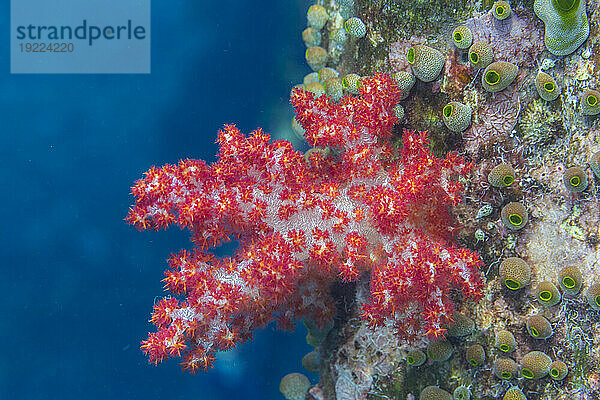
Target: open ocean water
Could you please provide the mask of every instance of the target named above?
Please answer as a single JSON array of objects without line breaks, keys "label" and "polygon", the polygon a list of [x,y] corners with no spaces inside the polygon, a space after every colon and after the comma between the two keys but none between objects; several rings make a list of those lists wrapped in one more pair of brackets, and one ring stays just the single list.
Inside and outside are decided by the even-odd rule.
[{"label": "open ocean water", "polygon": [[306,25],[307,1],[225,2],[194,1],[152,1],[152,61],[150,74],[10,74],[8,30],[10,13],[8,0],[0,7],[5,38],[2,42],[0,180],[2,195],[1,261],[0,342],[0,399],[170,399],[280,399],[279,380],[284,374],[301,370],[300,358],[312,348],[305,343],[303,326],[293,334],[276,331],[273,325],[255,333],[255,340],[219,357],[214,370],[193,376],[181,372],[176,359],[154,367],[138,347],[154,327],[148,322],[154,300],[164,294],[161,281],[169,253],[191,247],[187,233],[174,228],[167,231],[140,233],[122,221],[133,201],[129,188],[150,166],[174,163],[185,157],[214,161],[216,132],[226,123],[235,123],[245,134],[259,126],[280,138],[290,133],[289,89],[307,73],[301,32]]}]

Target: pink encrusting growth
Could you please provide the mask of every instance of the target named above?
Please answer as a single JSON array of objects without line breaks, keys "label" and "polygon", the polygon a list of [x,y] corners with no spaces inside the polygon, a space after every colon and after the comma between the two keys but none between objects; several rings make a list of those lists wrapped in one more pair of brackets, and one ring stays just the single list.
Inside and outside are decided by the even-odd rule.
[{"label": "pink encrusting growth", "polygon": [[[272,141],[260,128],[245,137],[234,125],[226,125],[218,135],[219,152],[217,161],[210,165],[198,160],[183,160],[179,164],[150,169],[131,189],[136,201],[126,220],[139,229],[161,229],[173,224],[191,230],[194,248],[171,256],[164,281],[166,289],[177,297],[166,297],[155,305],[152,321],[158,329],[141,346],[155,364],[170,356],[183,356],[183,367],[193,372],[211,367],[216,351],[226,350],[251,337],[252,331],[275,319],[283,328],[293,327],[293,321],[304,317],[323,325],[331,319],[335,312],[328,288],[335,280],[354,281],[370,272],[371,298],[362,308],[362,316],[373,325],[392,322],[406,339],[426,333],[439,335],[453,311],[450,290],[461,290],[465,297],[478,298],[482,288],[478,254],[451,244],[453,226],[448,207],[457,202],[462,188],[456,177],[468,173],[472,166],[453,153],[440,160],[430,153],[426,133],[404,131],[401,149],[394,149],[390,139],[396,119],[393,112],[400,92],[390,76],[379,74],[363,81],[358,97],[345,97],[339,102],[298,89],[292,93],[292,102],[310,145],[334,148],[333,153],[315,152],[307,160],[286,141]],[[241,244],[233,257],[217,258],[208,250],[234,239]]]}]

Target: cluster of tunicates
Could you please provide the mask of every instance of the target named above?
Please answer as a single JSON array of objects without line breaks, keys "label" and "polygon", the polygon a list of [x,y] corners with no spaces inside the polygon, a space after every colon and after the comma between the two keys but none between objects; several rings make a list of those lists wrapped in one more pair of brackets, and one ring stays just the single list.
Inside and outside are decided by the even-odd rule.
[{"label": "cluster of tunicates", "polygon": [[[474,35],[467,25],[459,25],[452,31],[452,41],[459,51],[466,51],[469,62],[473,68],[481,71],[481,85],[484,90],[491,93],[503,91],[511,85],[515,79],[519,70],[518,66],[510,62],[501,60],[494,61],[494,53],[490,43],[483,41],[474,41]],[[444,64],[444,57],[439,51],[422,45],[417,45],[408,50],[407,58],[412,67],[413,73],[420,79],[426,82],[436,79]],[[462,132],[469,127],[472,112],[470,106],[454,101],[445,106],[442,112],[442,119],[449,130],[456,132]],[[496,1],[490,12],[499,22],[511,17],[511,8],[509,3],[505,1]],[[554,88],[551,82],[544,86],[542,82],[543,93],[548,97],[557,96],[559,92],[558,86],[554,83]]]},{"label": "cluster of tunicates", "polygon": [[[555,381],[563,380],[568,375],[568,367],[563,360],[554,360],[543,351],[533,350],[524,355],[518,363],[509,355],[517,349],[518,344],[513,333],[505,329],[496,332],[494,346],[499,352],[493,363],[492,371],[499,380],[510,381],[520,375],[527,380],[535,380],[547,377]],[[563,296],[576,296],[583,292],[588,304],[595,310],[600,310],[600,283],[596,282],[588,286],[587,290],[583,290],[585,284],[583,274],[577,265],[568,265],[561,269],[557,277],[557,282],[547,281],[539,282],[533,292],[539,304],[547,308],[560,304]],[[503,259],[499,267],[499,278],[503,287],[511,293],[520,293],[531,283],[532,269],[526,261],[519,257],[508,257]],[[528,213],[524,205],[518,202],[510,202],[502,208],[501,216],[504,226],[511,231],[517,231],[523,228],[528,220]],[[554,333],[552,325],[544,313],[527,316],[525,323],[525,328],[529,336],[540,343],[552,337]],[[500,164],[493,168],[488,175],[488,181],[491,186],[498,188],[506,188],[515,182],[515,171],[509,164]],[[587,175],[581,167],[576,166],[567,169],[563,177],[564,185],[570,192],[577,193],[584,191],[588,187]],[[475,344],[467,353],[467,359],[473,366],[480,366],[484,359],[481,355],[484,350]],[[505,395],[505,399],[520,399],[525,397],[520,388],[512,387]],[[590,166],[596,175],[600,152],[593,155],[590,160]],[[542,87],[549,82],[555,83],[552,79],[537,75]],[[550,92],[552,87],[546,85],[546,91]]]},{"label": "cluster of tunicates", "polygon": [[[406,362],[409,367],[417,369],[426,364],[429,359],[431,363],[443,363],[449,361],[457,351],[456,344],[460,345],[463,340],[470,337],[476,330],[475,322],[463,313],[455,312],[452,317],[452,321],[447,327],[445,336],[437,339],[431,340],[424,352],[422,349],[412,349],[406,356]],[[460,385],[454,388],[453,394],[437,386],[428,386],[421,391],[420,396],[420,400],[433,400],[437,399],[452,400],[471,400],[471,392],[469,387],[464,385]],[[484,364],[486,358],[484,348],[480,343],[466,345],[465,353],[465,357],[470,366],[477,367]]]},{"label": "cluster of tunicates", "polygon": [[[306,342],[310,345],[316,348],[308,353],[302,358],[301,363],[303,368],[310,372],[317,373],[320,371],[321,359],[320,347],[325,340],[333,326],[333,321],[323,327],[321,327],[309,320],[304,320],[304,324],[308,331],[306,338]],[[281,379],[280,386],[280,391],[287,400],[304,400],[309,389],[312,386],[309,379],[302,373],[295,372],[286,375]]]},{"label": "cluster of tunicates", "polygon": [[[504,90],[513,82],[516,77],[518,72],[518,68],[515,64],[505,61],[493,61],[494,58],[493,51],[489,43],[482,41],[473,42],[473,35],[470,29],[466,25],[461,25],[454,29],[452,36],[453,41],[456,47],[461,50],[468,48],[468,58],[473,68],[483,70],[481,82],[483,89],[489,92],[498,92]],[[507,19],[510,15],[510,5],[504,1],[497,1],[492,8],[493,15],[498,19]]]},{"label": "cluster of tunicates", "polygon": [[[362,39],[367,33],[367,27],[361,19],[347,14],[354,7],[345,7],[349,5],[331,3],[337,8],[328,9],[318,3],[310,6],[307,12],[307,27],[302,33],[302,37],[307,49],[305,55],[306,61],[313,71],[317,71],[329,64],[336,64],[348,41],[352,39]],[[329,32],[328,40],[324,40],[324,36]]]},{"label": "cluster of tunicates", "polygon": [[[538,302],[545,307],[551,307],[560,303],[562,299],[561,289],[565,295],[576,296],[581,293],[584,285],[584,277],[579,267],[575,265],[569,265],[562,268],[558,275],[558,287],[552,281],[543,281],[538,284],[535,290],[535,295]],[[595,282],[588,287],[584,295],[589,305],[595,310],[600,310],[600,282]]]},{"label": "cluster of tunicates", "polygon": [[[520,202],[508,202],[501,210],[501,220],[506,228],[511,231],[518,231],[524,228],[528,221],[528,212],[526,207]],[[501,188],[506,188],[511,186],[515,180],[515,172],[513,167],[505,162],[494,167],[488,174],[488,182],[492,187]]]},{"label": "cluster of tunicates", "polygon": [[[526,380],[538,380],[548,377],[553,381],[562,381],[569,374],[569,368],[565,362],[557,359],[553,360],[546,352],[538,350],[532,350],[523,355],[518,363],[511,356],[517,349],[518,343],[513,333],[506,329],[496,330],[494,346],[499,352],[493,363],[492,371],[497,378],[504,381],[510,381],[520,376]],[[567,265],[560,270],[557,277],[557,282],[547,281],[539,282],[533,291],[538,302],[545,308],[553,307],[560,304],[563,296],[578,296],[583,292],[589,306],[596,310],[600,310],[600,283],[596,282],[590,285],[584,291],[585,279],[578,265]],[[514,293],[522,290],[531,283],[532,270],[526,261],[517,257],[508,257],[503,260],[499,268],[499,275],[504,287]],[[543,312],[526,317],[525,328],[530,338],[536,342],[543,343],[554,335],[552,324]],[[480,345],[474,345],[467,352],[467,360],[474,366],[481,366],[485,359],[482,355],[484,350]],[[504,399],[525,398],[523,392],[515,386],[505,393]]]},{"label": "cluster of tunicates", "polygon": [[[512,381],[520,376],[528,380],[541,379],[549,375],[552,380],[559,381],[564,379],[568,373],[568,367],[562,360],[553,360],[544,352],[535,350],[527,353],[521,357],[518,364],[512,356],[517,349],[517,342],[513,333],[505,329],[497,330],[495,335],[494,346],[500,353],[496,357],[493,363],[492,371],[496,378],[502,381]],[[549,338],[552,334],[552,326],[544,316],[534,315],[527,320],[527,330],[532,337],[542,340]],[[467,354],[467,358],[472,366],[479,367],[483,364],[484,357],[476,360],[474,355],[469,356],[469,352],[476,354],[483,351],[483,347],[474,344]],[[503,399],[524,399],[525,397],[521,389],[514,385],[506,393]]]},{"label": "cluster of tunicates", "polygon": [[[314,4],[309,7],[307,13],[307,27],[302,33],[302,38],[307,48],[305,54],[306,62],[313,71],[305,76],[302,83],[294,86],[294,88],[300,88],[320,96],[325,94],[336,102],[346,95],[357,95],[364,77],[355,73],[341,74],[334,68],[349,40],[359,40],[367,34],[368,29],[362,19],[352,15],[354,8],[354,1],[345,0],[325,5]],[[300,139],[304,141],[304,130],[294,117],[292,123],[292,130]],[[405,96],[408,94],[412,85],[402,81],[402,77],[398,75],[398,81]],[[394,111],[400,120],[404,117],[404,108],[399,104]],[[328,38],[324,36],[328,34]]]}]

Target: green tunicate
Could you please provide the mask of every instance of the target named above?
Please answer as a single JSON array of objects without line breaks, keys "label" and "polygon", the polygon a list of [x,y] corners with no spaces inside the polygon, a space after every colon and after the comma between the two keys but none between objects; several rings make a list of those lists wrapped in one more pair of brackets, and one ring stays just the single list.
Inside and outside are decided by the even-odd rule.
[{"label": "green tunicate", "polygon": [[566,170],[563,176],[563,182],[566,188],[570,191],[576,193],[584,192],[588,185],[587,175],[583,169],[577,165]]},{"label": "green tunicate", "polygon": [[503,398],[503,400],[527,400],[527,399],[521,390],[517,387],[511,387],[505,394]]},{"label": "green tunicate", "polygon": [[530,283],[531,275],[531,268],[523,259],[516,257],[508,257],[502,261],[499,267],[499,274],[504,284],[508,289],[515,290],[519,290]]},{"label": "green tunicate", "polygon": [[562,290],[566,293],[570,295],[575,295],[579,293],[583,285],[583,275],[581,271],[578,266],[571,265],[563,268],[559,273],[559,283]]},{"label": "green tunicate", "polygon": [[454,351],[454,347],[450,342],[443,338],[431,341],[427,349],[427,356],[431,359],[435,361],[441,362],[446,361],[451,357]]},{"label": "green tunicate", "polygon": [[465,336],[470,334],[474,331],[475,327],[474,321],[470,318],[459,312],[455,312],[452,317],[453,321],[449,325],[446,334],[451,337],[460,337]]},{"label": "green tunicate", "polygon": [[361,80],[362,78],[358,75],[353,73],[345,75],[342,79],[342,85],[344,89],[348,92],[352,94],[358,94],[358,89],[361,85]]},{"label": "green tunicate", "polygon": [[471,396],[471,392],[468,387],[463,385],[464,386],[461,386],[457,387],[453,393],[453,399],[456,400],[470,400]]},{"label": "green tunicate", "polygon": [[514,336],[511,332],[506,330],[503,330],[496,333],[495,340],[495,347],[505,353],[512,352],[516,349],[516,340]]},{"label": "green tunicate", "polygon": [[544,353],[539,351],[531,351],[524,356],[521,360],[521,364],[522,370],[521,369],[522,376],[528,379],[538,379],[542,378],[548,374],[549,372],[552,361],[550,357]]},{"label": "green tunicate", "polygon": [[409,352],[406,357],[407,364],[411,366],[416,367],[420,366],[424,364],[426,360],[426,356],[424,352],[418,349],[416,349]]},{"label": "green tunicate", "polygon": [[518,367],[517,363],[513,360],[509,358],[497,358],[494,363],[493,370],[494,374],[499,378],[505,380],[509,380],[516,377],[518,371]]},{"label": "green tunicate", "polygon": [[589,163],[592,170],[597,179],[600,179],[600,151],[598,151],[591,156]]},{"label": "green tunicate", "polygon": [[312,72],[308,74],[303,78],[303,84],[306,85],[311,84],[309,83],[319,82],[319,76],[318,72]]},{"label": "green tunicate", "polygon": [[492,63],[493,59],[493,51],[491,47],[487,42],[480,41],[474,43],[469,50],[469,61],[473,67],[479,69],[483,69],[487,67]]},{"label": "green tunicate", "polygon": [[440,74],[444,65],[445,57],[440,51],[425,45],[415,45],[408,50],[407,55],[407,60],[410,65],[415,76],[422,81],[426,82],[430,82],[436,79]]},{"label": "green tunicate", "polygon": [[512,166],[506,163],[503,163],[496,166],[492,169],[488,175],[488,181],[492,186],[497,187],[505,187],[510,186],[514,182],[515,176],[515,172]]},{"label": "green tunicate", "polygon": [[501,211],[501,218],[504,224],[508,229],[513,230],[520,230],[527,224],[528,220],[528,214],[527,210],[523,204],[515,202],[511,202],[504,206]]},{"label": "green tunicate", "polygon": [[333,68],[328,67],[324,67],[317,72],[318,79],[320,82],[324,82],[328,79],[333,78],[338,78],[339,76],[339,72]]},{"label": "green tunicate", "polygon": [[468,362],[471,366],[476,367],[481,366],[485,361],[485,351],[483,347],[479,344],[473,344],[467,349],[466,354],[466,358]]},{"label": "green tunicate", "polygon": [[366,26],[360,18],[354,17],[345,21],[344,25],[344,29],[352,36],[356,38],[363,38],[366,34]]},{"label": "green tunicate", "polygon": [[503,20],[508,18],[509,17],[511,13],[511,9],[510,4],[506,1],[502,0],[500,1],[496,1],[492,7],[492,13],[495,18],[499,20]]},{"label": "green tunicate", "polygon": [[323,86],[326,94],[334,100],[340,100],[343,95],[343,87],[340,79],[336,77],[328,79],[324,81]]},{"label": "green tunicate", "polygon": [[537,74],[535,83],[538,93],[542,99],[548,101],[552,101],[556,99],[560,94],[560,89],[557,84],[555,79],[550,75],[541,71]]},{"label": "green tunicate", "polygon": [[471,31],[466,25],[461,25],[454,29],[452,36],[453,41],[456,47],[460,49],[467,49],[472,45],[473,41],[473,36]]},{"label": "green tunicate", "polygon": [[397,84],[400,89],[400,96],[399,100],[403,100],[407,98],[410,92],[416,81],[415,77],[412,73],[404,71],[400,71],[400,72],[393,74],[392,77]]},{"label": "green tunicate", "polygon": [[552,336],[553,332],[552,327],[550,323],[545,317],[539,315],[534,315],[527,319],[526,325],[527,329],[531,336],[537,339],[545,340]]},{"label": "green tunicate", "polygon": [[534,13],[545,23],[545,42],[546,46],[551,53],[561,56],[573,53],[589,37],[590,29],[586,9],[586,0],[535,0],[534,7]]},{"label": "green tunicate", "polygon": [[496,61],[487,66],[482,75],[482,85],[485,90],[489,92],[497,92],[505,89],[513,82],[517,75],[518,71],[518,66],[512,63],[503,61]]},{"label": "green tunicate", "polygon": [[594,310],[599,311],[600,311],[600,283],[594,283],[587,289],[586,294],[586,298],[588,302],[588,303]]},{"label": "green tunicate", "polygon": [[561,301],[561,295],[558,289],[553,283],[548,281],[544,281],[539,283],[536,289],[536,295],[538,302],[545,306],[549,307],[553,306],[557,304]]},{"label": "green tunicate", "polygon": [[455,101],[449,103],[443,108],[442,112],[442,116],[444,124],[446,125],[448,129],[454,132],[462,132],[467,129],[471,122],[472,111],[470,107],[464,104]]},{"label": "green tunicate", "polygon": [[320,82],[313,82],[304,86],[305,90],[312,93],[316,95],[315,97],[319,97],[321,95],[325,93],[325,90],[322,83]]},{"label": "green tunicate", "polygon": [[422,390],[420,396],[419,400],[452,400],[453,398],[451,394],[444,390],[436,386],[428,386]]},{"label": "green tunicate", "polygon": [[328,59],[328,55],[327,50],[321,47],[317,46],[308,47],[305,53],[305,58],[310,67],[315,71],[317,71],[326,66]]},{"label": "green tunicate", "polygon": [[405,111],[402,105],[401,104],[397,104],[393,109],[394,114],[398,120],[398,121],[402,121],[404,119],[405,115]]},{"label": "green tunicate", "polygon": [[311,385],[309,379],[304,375],[300,373],[290,373],[282,378],[280,384],[280,391],[287,400],[299,400],[304,399]]},{"label": "green tunicate", "polygon": [[302,37],[307,47],[319,46],[321,42],[321,34],[319,30],[313,27],[307,27],[302,33]]},{"label": "green tunicate", "polygon": [[302,359],[301,363],[304,368],[309,372],[318,373],[320,369],[320,364],[321,358],[319,352],[314,350],[305,355]]},{"label": "green tunicate", "polygon": [[320,30],[324,27],[328,20],[329,16],[326,10],[323,6],[319,5],[311,5],[308,10],[307,15],[307,21],[309,26],[313,27],[318,30]]},{"label": "green tunicate", "polygon": [[596,115],[600,113],[600,93],[596,90],[588,89],[583,92],[581,99],[581,108],[582,114],[591,116]]},{"label": "green tunicate", "polygon": [[550,365],[550,369],[549,371],[550,377],[554,380],[555,380],[559,381],[564,379],[568,373],[568,367],[563,361],[557,360]]}]

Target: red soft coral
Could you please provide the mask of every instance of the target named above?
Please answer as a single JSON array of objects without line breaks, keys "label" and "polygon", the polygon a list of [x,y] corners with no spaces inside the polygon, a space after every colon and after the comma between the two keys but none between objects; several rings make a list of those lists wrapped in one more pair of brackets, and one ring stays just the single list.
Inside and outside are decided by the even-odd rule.
[{"label": "red soft coral", "polygon": [[[137,200],[126,220],[139,229],[162,229],[174,223],[191,231],[194,249],[171,256],[164,281],[167,289],[186,301],[168,297],[156,304],[152,320],[159,330],[141,344],[153,363],[183,353],[183,367],[193,372],[211,367],[216,351],[227,349],[251,337],[252,331],[275,319],[284,328],[292,327],[294,320],[304,317],[324,325],[334,314],[328,288],[334,280],[354,281],[365,271],[371,271],[371,300],[363,306],[363,316],[375,325],[389,321],[396,323],[400,334],[409,339],[422,333],[439,334],[452,312],[450,289],[461,289],[466,297],[478,298],[482,285],[478,269],[481,263],[478,254],[451,244],[452,224],[448,208],[458,201],[462,188],[456,176],[467,173],[471,166],[454,154],[438,160],[427,147],[427,134],[404,131],[402,148],[396,154],[389,140],[395,120],[393,109],[399,98],[398,87],[388,75],[379,74],[363,81],[358,97],[345,97],[339,102],[296,89],[291,99],[310,145],[332,147],[334,156],[316,152],[307,160],[286,141],[272,141],[260,128],[247,137],[229,124],[218,135],[220,150],[216,163],[207,166],[203,161],[188,160],[149,171],[131,190]],[[241,244],[235,256],[219,259],[207,251],[235,238]]]}]

